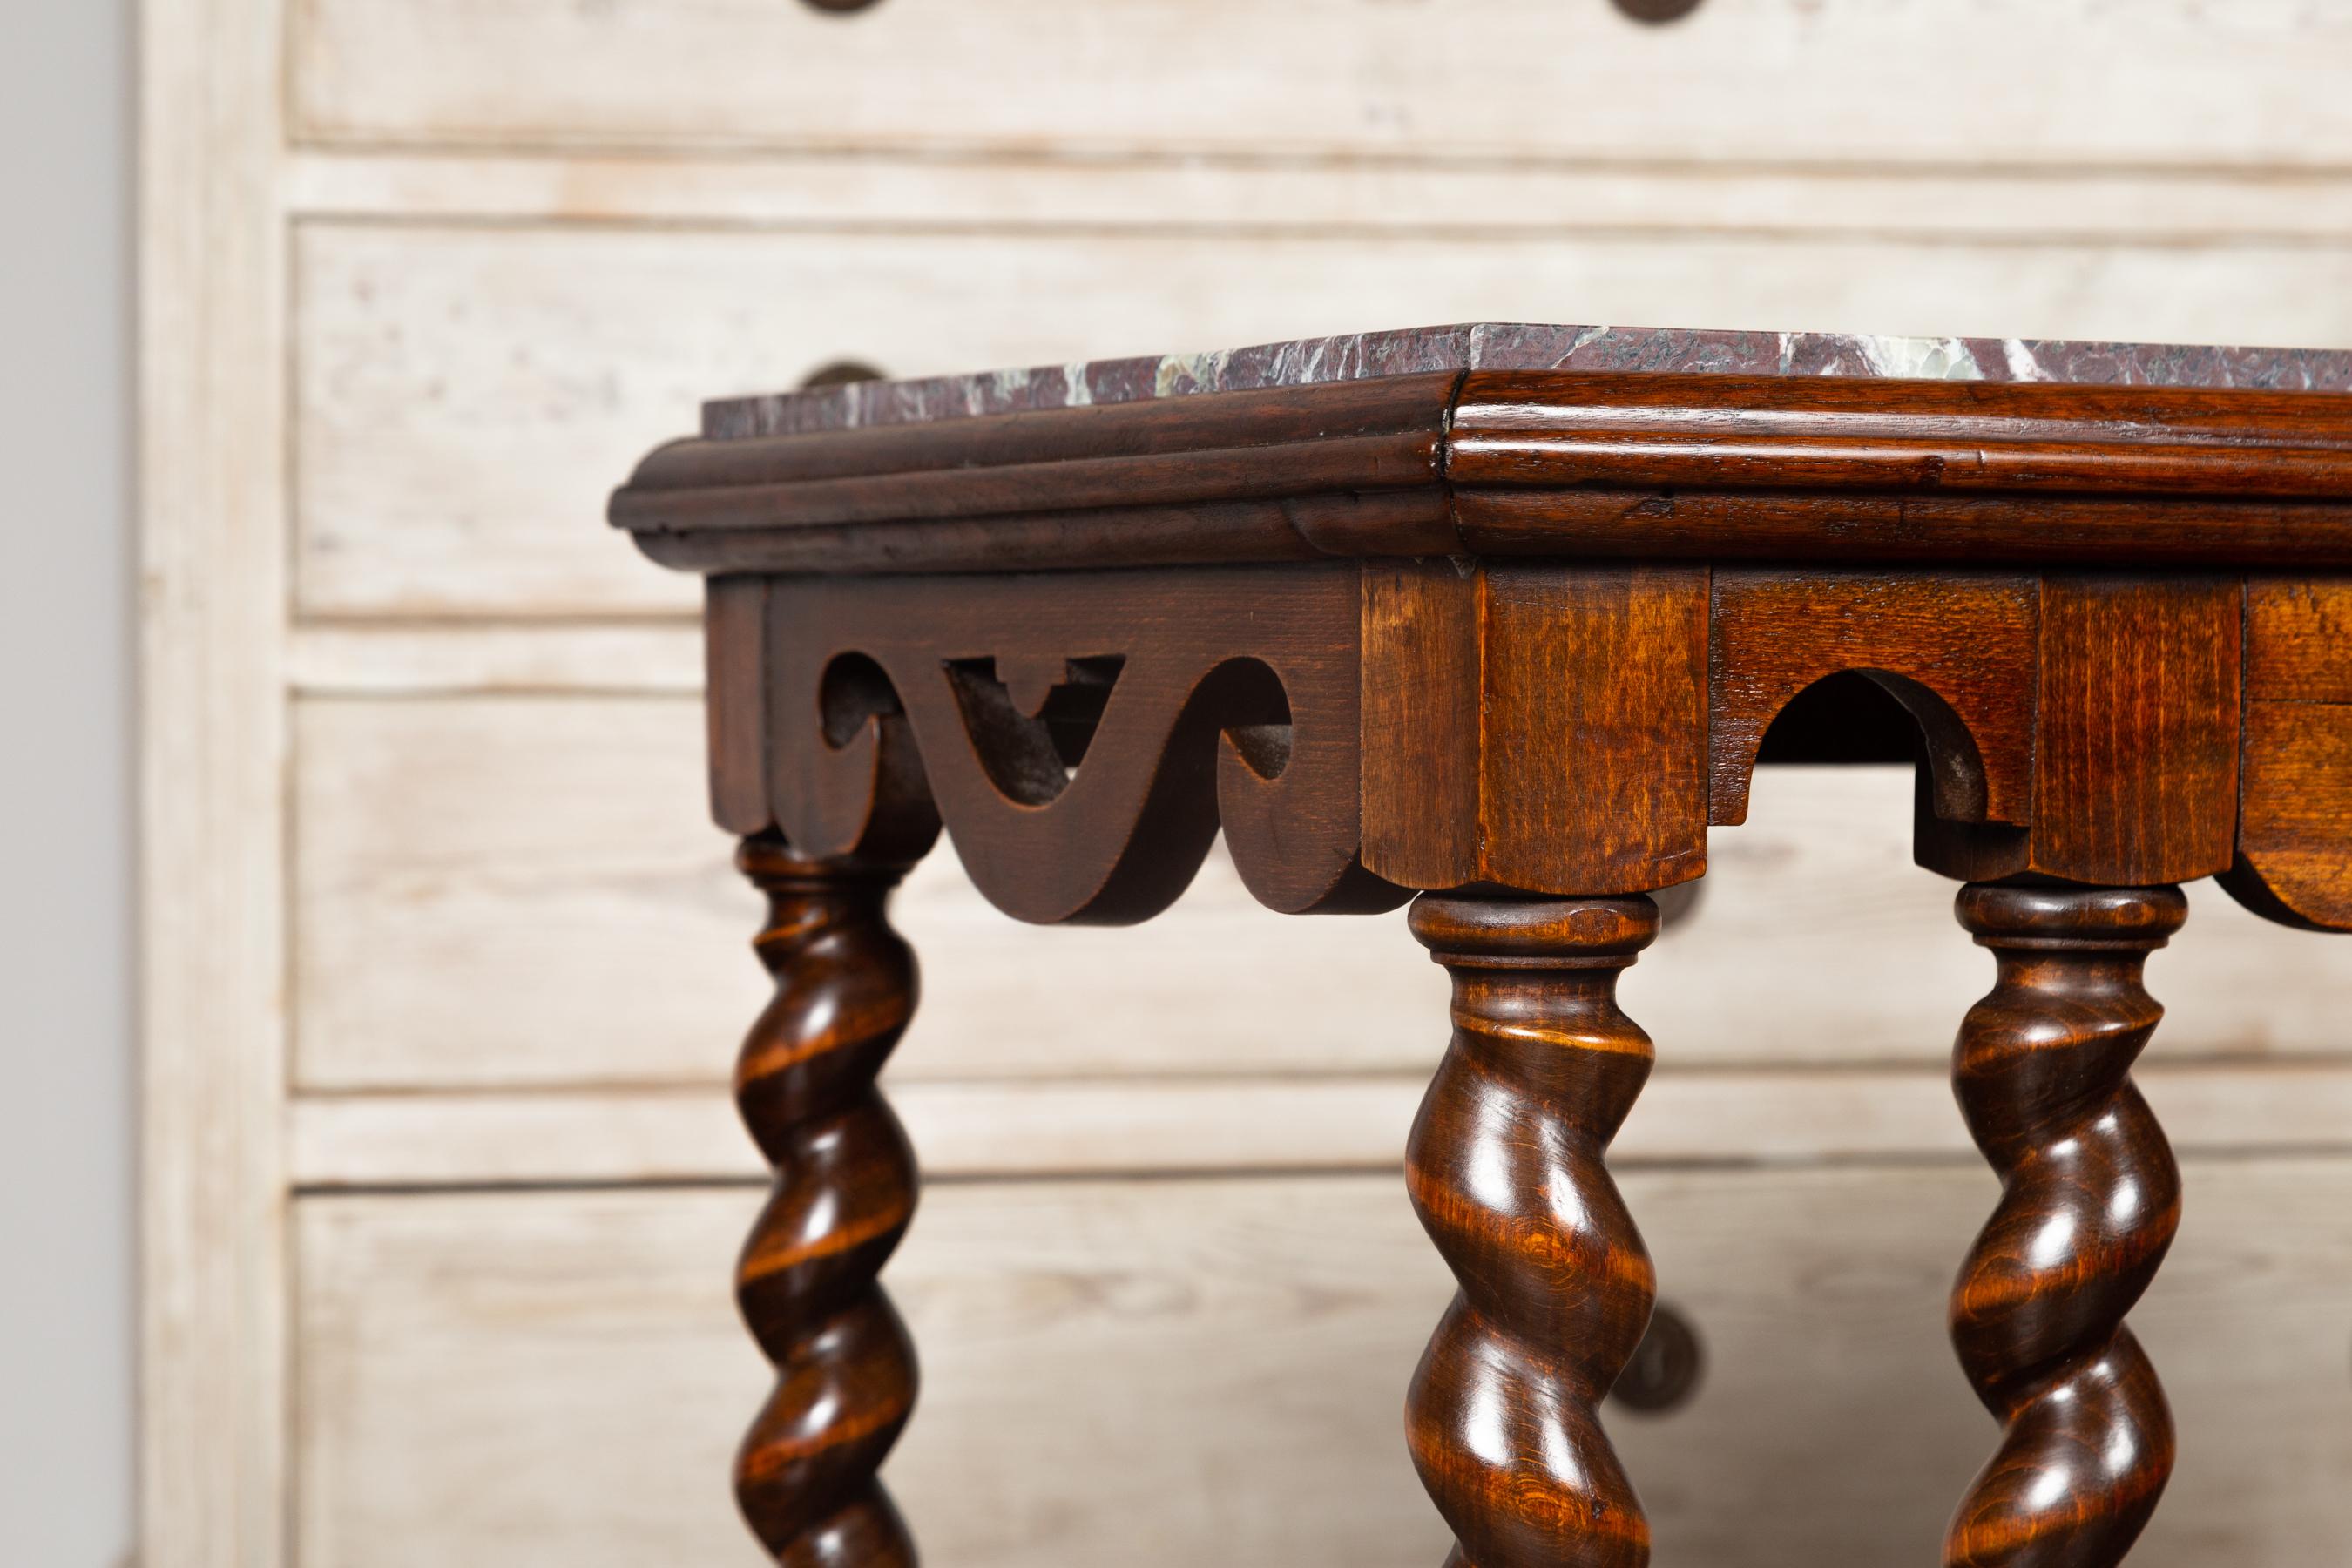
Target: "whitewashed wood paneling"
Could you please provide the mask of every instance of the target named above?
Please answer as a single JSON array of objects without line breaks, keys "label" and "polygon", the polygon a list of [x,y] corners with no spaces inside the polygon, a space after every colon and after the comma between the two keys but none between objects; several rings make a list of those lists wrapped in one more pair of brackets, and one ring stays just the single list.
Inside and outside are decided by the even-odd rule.
[{"label": "whitewashed wood paneling", "polygon": [[[755,1562],[722,1493],[728,1456],[763,1378],[723,1292],[749,1190],[289,1197],[285,1184],[678,1180],[751,1172],[720,1085],[764,983],[746,948],[756,909],[704,820],[691,583],[649,567],[598,525],[605,489],[709,395],[775,388],[843,355],[913,374],[1481,316],[2352,344],[2352,16],[2303,1],[1711,0],[1682,26],[1639,29],[1599,0],[1496,0],[1472,17],[1423,0],[887,1],[845,20],[784,0],[207,0],[156,9],[143,44],[148,642],[142,1557],[155,1568]],[[1398,1391],[1444,1287],[1389,1176],[936,1185],[897,1279],[928,1348],[927,1407],[893,1473],[940,1563],[1435,1562],[1441,1530],[1400,1458]],[[1032,932],[985,911],[941,855],[901,900],[929,990],[896,1089],[938,1170],[1384,1163],[1443,1037],[1442,981],[1399,926],[1265,916],[1222,867],[1150,932]],[[1918,1561],[1989,1436],[1940,1343],[1940,1293],[1988,1184],[1967,1161],[1905,1170],[1636,1174],[1635,1207],[1717,1358],[1696,1410],[1620,1431],[1659,1520],[1662,1564]],[[1627,982],[1667,1066],[1623,1139],[1627,1162],[1957,1153],[1933,1066],[1988,966],[1948,923],[1948,889],[1910,869],[1900,782],[1791,773],[1759,784],[1756,826],[1719,836],[1707,907]],[[2200,1163],[2181,1253],[2142,1321],[2182,1410],[2183,1474],[2138,1563],[2308,1566],[2342,1556],[2347,1180],[2337,1163]],[[2339,1143],[2352,946],[2262,928],[2200,889],[2196,919],[2151,978],[2171,1007],[2148,1091],[2191,1145]]]},{"label": "whitewashed wood paneling", "polygon": [[[1401,1168],[1408,1130],[1427,1086],[1428,1071],[1388,1074],[895,1081],[889,1096],[930,1178],[1144,1175],[1243,1171],[1264,1175]],[[768,1173],[721,1085],[665,1089],[556,1089],[303,1095],[289,1107],[289,1177],[303,1190],[755,1180]],[[1782,1163],[1975,1157],[1943,1071],[1919,1066],[1665,1069],[1654,1075],[1611,1151],[1614,1165]],[[2352,1123],[2352,1062],[2172,1065],[2160,1058],[2135,1074],[2175,1149],[2242,1156],[2339,1147]]]},{"label": "whitewashed wood paneling", "polygon": [[[677,697],[307,700],[296,709],[296,1082],[309,1090],[714,1081],[768,989],[747,948],[760,904],[730,867],[730,844],[706,822],[698,704]],[[1143,931],[1024,928],[988,909],[942,851],[911,879],[896,913],[924,963],[924,1004],[894,1070],[905,1079],[1427,1071],[1444,1038],[1444,983],[1396,917],[1280,918],[1252,902],[1220,854],[1177,907]],[[1953,923],[1949,883],[1910,864],[1910,784],[1902,769],[1773,768],[1759,772],[1750,825],[1712,834],[1712,868],[1695,913],[1628,974],[1623,994],[1670,1065],[1941,1061],[1963,1011],[1990,984],[1990,963]],[[2185,934],[2150,964],[2150,984],[2170,1011],[2156,1049],[2161,1058],[2342,1055],[2352,988],[2352,944],[2261,923],[2206,884]]]},{"label": "whitewashed wood paneling", "polygon": [[[138,1457],[139,1556],[148,1568],[282,1568],[286,1546],[288,1263],[280,1108],[287,1080],[284,628],[289,581],[287,252],[275,174],[285,126],[277,0],[188,0],[142,10],[138,30],[139,637]],[[19,1037],[26,1049],[114,1048],[58,1037],[27,1020]],[[44,519],[48,526],[116,526],[113,518]],[[21,741],[11,758],[19,768],[43,764]],[[43,1203],[89,1202],[91,1194],[53,1191]]]},{"label": "whitewashed wood paneling", "polygon": [[779,142],[816,147],[1206,150],[1255,156],[1345,153],[1823,162],[2337,163],[2352,155],[2352,122],[2339,88],[2352,47],[2352,17],[2308,0],[2140,0],[2126,10],[2091,0],[1712,0],[1672,28],[1639,27],[1602,0],[1500,0],[1468,10],[1422,0],[1002,0],[988,5],[893,0],[845,17],[782,0],[293,0],[294,109],[301,133],[315,140],[466,145]]},{"label": "whitewashed wood paneling", "polygon": [[600,520],[607,494],[644,450],[694,428],[700,398],[788,386],[827,362],[854,357],[901,375],[1238,344],[1318,333],[1485,318],[2169,341],[2352,345],[2352,247],[2253,240],[2143,247],[2108,241],[1937,242],[1892,238],[1596,232],[1368,237],[1339,230],[1311,237],[1083,229],[1013,234],[306,225],[297,243],[297,597],[310,616],[570,616],[691,610],[695,582],[652,567]]},{"label": "whitewashed wood paneling", "polygon": [[[761,905],[730,866],[731,842],[707,821],[699,704],[672,698],[304,701],[298,710],[296,984],[299,1085],[310,1089],[707,1081],[722,1078],[770,984],[749,950]],[[914,1077],[1343,1070],[1432,1059],[1444,1031],[1444,982],[1395,918],[1287,922],[1254,904],[1221,855],[1189,898],[1145,931],[1025,929],[988,909],[943,852],[926,863],[898,900],[898,921],[922,950],[925,1022],[899,1054],[898,1072]],[[1397,1027],[1400,1017],[1421,1021],[1420,1038]]]},{"label": "whitewashed wood paneling", "polygon": [[2352,226],[2352,177],[2326,168],[2266,168],[2259,179],[2227,168],[2070,170],[2062,176],[2019,167],[1843,165],[1823,171],[1748,163],[1468,163],[1382,159],[1318,162],[1104,157],[982,161],[782,153],[753,158],[580,150],[537,155],[504,148],[462,157],[411,149],[308,147],[287,163],[288,200],[310,217],[673,225],[1015,230],[1182,226],[1203,234],[1399,233],[1578,233],[1875,235],[1933,240],[2103,239],[2153,244],[2344,239]]},{"label": "whitewashed wood paneling", "polygon": [[[1449,1288],[1393,1177],[935,1185],[889,1278],[924,1352],[924,1390],[913,1426],[887,1473],[933,1561],[962,1568],[1342,1562],[1368,1568],[1426,1568],[1444,1542],[1402,1453],[1401,1390]],[[723,1489],[730,1449],[766,1379],[727,1297],[726,1267],[758,1201],[750,1190],[309,1198],[298,1206],[302,1360],[298,1516],[305,1568],[365,1568],[425,1562],[627,1568],[650,1561],[753,1563]],[[1995,1190],[1988,1172],[1960,1164],[1889,1169],[1631,1173],[1624,1183],[1671,1299],[1697,1324],[1709,1361],[1695,1403],[1664,1418],[1613,1414],[1610,1424],[1655,1521],[1659,1562],[1755,1568],[1931,1561],[1947,1514],[1995,1436],[1943,1342],[1943,1293]],[[2352,1296],[2352,1161],[2191,1162],[2184,1232],[2136,1325],[2165,1376],[2181,1428],[2181,1468],[2134,1568],[2299,1568],[2336,1560],[2352,1525],[2352,1497],[2332,1481],[2352,1465],[2352,1401],[2345,1393],[2343,1302]]]},{"label": "whitewashed wood paneling", "polygon": [[286,648],[287,679],[297,691],[369,696],[656,693],[699,697],[705,679],[705,656],[698,621],[562,625],[422,626],[376,622],[341,623],[297,628]]}]

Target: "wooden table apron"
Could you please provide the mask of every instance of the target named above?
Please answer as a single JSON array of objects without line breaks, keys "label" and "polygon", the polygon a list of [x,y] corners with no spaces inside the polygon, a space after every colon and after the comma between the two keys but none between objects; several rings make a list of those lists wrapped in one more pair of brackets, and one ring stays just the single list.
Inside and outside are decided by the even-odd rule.
[{"label": "wooden table apron", "polygon": [[1954,1064],[1963,1114],[2005,1188],[1954,1289],[1954,1344],[2002,1436],[1949,1527],[1947,1563],[2111,1565],[2127,1553],[2170,1473],[2174,1434],[2156,1375],[2124,1326],[2178,1224],[2179,1173],[2128,1073],[2159,1016],[2139,970],[2183,921],[2178,883],[2211,875],[2261,914],[2303,927],[2352,930],[2351,400],[2324,394],[1474,371],[663,447],[614,498],[614,515],[656,560],[706,574],[714,808],[772,904],[760,944],[779,992],[747,1042],[738,1082],[747,1119],[780,1178],[740,1268],[743,1308],[780,1380],[740,1458],[738,1495],[771,1553],[789,1563],[911,1563],[915,1549],[875,1476],[913,1404],[914,1353],[877,1279],[914,1205],[915,1160],[874,1081],[914,1006],[915,960],[885,921],[887,891],[945,827],[982,893],[1028,921],[1138,922],[1177,898],[1222,829],[1247,887],[1284,912],[1369,912],[1414,902],[1412,930],[1454,975],[1453,1037],[1408,1146],[1409,1196],[1462,1287],[1410,1385],[1407,1435],[1423,1478],[1475,1568],[1646,1563],[1649,1530],[1595,1416],[1650,1315],[1652,1268],[1602,1160],[1653,1060],[1613,987],[1657,926],[1650,893],[1704,874],[1708,827],[1740,823],[1767,728],[1804,692],[1810,719],[1775,754],[1840,755],[1895,740],[1919,758],[1916,858],[1962,882],[1959,920],[1999,960],[1996,986],[1962,1022]]}]

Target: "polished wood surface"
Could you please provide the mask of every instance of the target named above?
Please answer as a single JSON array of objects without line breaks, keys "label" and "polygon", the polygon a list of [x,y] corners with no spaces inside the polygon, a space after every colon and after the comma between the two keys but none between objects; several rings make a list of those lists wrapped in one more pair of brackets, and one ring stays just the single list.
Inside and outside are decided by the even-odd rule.
[{"label": "polished wood surface", "polygon": [[2242,796],[2235,859],[2222,880],[2242,901],[2285,923],[2322,930],[2352,930],[2352,823],[2344,780],[2352,776],[2352,674],[2336,655],[2352,628],[2352,582],[2342,578],[2255,575],[2247,581]]},{"label": "polished wood surface", "polygon": [[[1951,1300],[1963,1369],[2003,1435],[1950,1528],[1948,1568],[2116,1568],[2153,1514],[2176,1445],[2157,1377],[2124,1325],[2179,1223],[2179,1175],[2128,1071],[2158,1018],[2140,966],[2182,921],[2180,882],[2216,875],[2256,913],[2294,925],[2352,928],[2352,778],[2334,743],[2351,685],[2333,647],[2352,615],[2325,568],[2352,563],[2352,403],[2332,395],[1762,377],[1469,372],[765,437],[685,441],[653,455],[613,507],[653,557],[707,573],[714,809],[796,867],[901,866],[944,829],[984,896],[1040,923],[1132,923],[1177,898],[1221,830],[1249,890],[1285,912],[1375,912],[1412,900],[1412,930],[1452,974],[1454,1036],[1406,1145],[1411,1202],[1459,1286],[1408,1392],[1408,1447],[1466,1568],[1642,1568],[1651,1531],[1597,1413],[1642,1340],[1657,1282],[1604,1158],[1652,1067],[1650,1040],[1615,1005],[1616,978],[1657,931],[1655,894],[1704,876],[1710,827],[1743,821],[1756,767],[1794,762],[1916,761],[1916,858],[1968,886],[1960,918],[1999,960],[1997,984],[1963,1025],[1954,1071],[1967,1127],[2005,1185]],[[846,1481],[783,1489],[864,1508],[879,1449],[850,1443]],[[835,976],[780,975],[829,1020]],[[804,1305],[772,1331],[826,1335]]]},{"label": "polished wood surface", "polygon": [[[1444,560],[924,577],[715,578],[709,611],[714,799],[723,823],[740,833],[774,826],[814,854],[919,854],[944,821],[981,889],[1007,912],[1039,922],[1123,923],[1151,917],[1181,893],[1221,827],[1247,883],[1268,906],[1292,912],[1385,910],[1420,890],[1488,884],[1535,894],[1636,894],[1703,875],[1708,826],[1743,819],[1747,782],[1781,714],[1809,710],[1774,760],[1810,761],[1825,739],[1860,735],[1926,762],[1915,851],[1921,863],[1960,880],[2042,876],[2098,885],[2142,885],[2221,874],[2260,912],[2307,925],[2352,924],[2329,879],[2262,874],[2327,852],[2325,820],[2284,837],[2279,814],[2242,817],[2240,785],[2294,767],[2305,818],[2339,786],[2295,752],[2252,749],[2244,724],[2244,581],[2208,574],[2012,573]],[[1575,737],[1574,769],[1554,766],[1560,736]]]},{"label": "polished wood surface", "polygon": [[2181,927],[2187,906],[2178,888],[2103,889],[1971,883],[1958,895],[1959,920],[1999,961],[1996,986],[1966,1016],[1954,1054],[1955,1090],[1977,1144],[2004,1179],[2002,1200],[1972,1248],[1951,1297],[1951,1331],[1964,1371],[2005,1432],[1999,1450],[1969,1489],[1946,1538],[1947,1568],[2111,1568],[2124,1560],[2151,1515],[2175,1465],[2174,1423],[2155,1372],[2123,1321],[2152,1280],[2180,1224],[2180,1176],[2168,1144],[2129,1074],[2163,1013],[2141,984],[2146,957]]},{"label": "polished wood surface", "polygon": [[1599,1407],[1640,1344],[1655,1299],[1655,1275],[1639,1233],[1603,1163],[1606,1151],[1652,1070],[1651,1040],[1616,1005],[1617,976],[1656,935],[1659,911],[1651,899],[1517,900],[1428,894],[1412,905],[1411,929],[1453,976],[1453,1038],[1415,1122],[1407,1149],[1407,1187],[1416,1212],[1461,1286],[1414,1374],[1407,1402],[1408,1439],[1418,1472],[1460,1543],[1451,1561],[1461,1568],[1641,1568],[1650,1558],[1650,1528],[1599,1420]]},{"label": "polished wood surface", "polygon": [[1515,555],[1792,561],[2341,567],[2352,562],[2352,430],[2336,394],[1717,374],[1474,372],[1400,376],[779,437],[682,440],[656,450],[611,500],[610,517],[664,564],[700,572],[984,572],[1365,556]]},{"label": "polished wood surface", "polygon": [[775,999],[749,1033],[736,1074],[741,1116],[776,1175],[772,1192],[738,1265],[738,1299],[747,1325],[777,1372],[777,1385],[746,1436],[736,1464],[736,1495],[751,1529],[777,1562],[791,1568],[913,1568],[916,1549],[876,1475],[910,1415],[918,1384],[914,1344],[877,1280],[910,1222],[918,1192],[914,1152],[875,1080],[912,1016],[918,988],[914,954],[887,925],[883,906],[907,867],[890,863],[812,860],[773,839],[750,839],[740,853],[741,868],[769,897],[770,912],[756,949],[778,984]]},{"label": "polished wood surface", "polygon": [[2191,879],[2229,869],[2236,830],[2243,595],[2242,582],[2197,576],[2124,577],[2053,573],[2041,582],[2036,673],[2032,685],[2011,691],[2012,700],[2032,698],[2035,797],[2017,826],[1923,822],[1919,859],[1945,875],[1972,880],[2039,874],[2088,884],[2138,885]]},{"label": "polished wood surface", "polygon": [[1377,542],[1381,553],[1441,553],[1447,539],[1444,429],[1460,377],[1439,374],[758,439],[680,441],[656,451],[612,500],[612,518],[664,564],[701,571],[908,571],[1299,560],[1360,553],[1360,542]]},{"label": "polished wood surface", "polygon": [[[1360,912],[1397,908],[1410,892],[1369,870],[1361,821],[1360,582],[1351,564],[1307,568],[831,582],[795,580],[715,586],[713,699],[719,737],[714,782],[730,826],[750,831],[770,822],[811,854],[919,855],[946,823],[971,879],[1007,913],[1042,923],[1124,924],[1158,915],[1190,884],[1220,830],[1243,879],[1265,905],[1286,911]],[[745,592],[764,595],[764,609],[741,609]]]},{"label": "polished wood surface", "polygon": [[[1946,572],[1929,577],[1879,572],[1834,573],[1751,567],[1715,571],[1710,638],[1711,824],[1738,825],[1747,821],[1749,782],[1767,734],[1798,696],[1846,672],[1862,672],[1901,707],[1917,731],[1933,817],[1946,821],[2021,822],[2030,811],[2035,708],[2019,696],[2033,689],[2042,584],[2032,575]],[[1834,713],[1838,733],[1853,731],[1850,714]],[[1910,761],[1910,735],[1902,748],[1892,760]]]}]

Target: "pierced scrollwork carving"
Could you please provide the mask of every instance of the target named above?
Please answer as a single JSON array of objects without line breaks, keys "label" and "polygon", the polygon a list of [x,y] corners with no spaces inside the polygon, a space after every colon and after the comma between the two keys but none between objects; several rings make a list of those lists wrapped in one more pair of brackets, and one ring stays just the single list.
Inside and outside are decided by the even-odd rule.
[{"label": "pierced scrollwork carving", "polygon": [[1125,923],[1157,914],[1189,884],[1221,826],[1244,879],[1264,902],[1283,910],[1393,909],[1408,896],[1360,866],[1359,573],[1349,564],[1326,571],[1231,569],[1134,576],[772,584],[768,602],[768,790],[773,819],[792,842],[814,855],[908,854],[943,820],[972,879],[1001,909],[1029,921]]},{"label": "pierced scrollwork carving", "polygon": [[1000,792],[1024,805],[1044,806],[1060,796],[1086,754],[1125,661],[1122,656],[1109,655],[1047,661],[987,658],[950,659],[944,667],[980,763]]}]

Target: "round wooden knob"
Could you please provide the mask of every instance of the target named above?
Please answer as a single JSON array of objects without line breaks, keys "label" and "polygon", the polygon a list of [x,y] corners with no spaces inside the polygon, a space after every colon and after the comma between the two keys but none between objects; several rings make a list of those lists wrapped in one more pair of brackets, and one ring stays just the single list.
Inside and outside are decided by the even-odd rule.
[{"label": "round wooden knob", "polygon": [[1656,1307],[1646,1332],[1612,1391],[1612,1398],[1629,1408],[1654,1415],[1670,1411],[1686,1404],[1698,1385],[1704,1363],[1704,1352],[1695,1329],[1678,1310],[1664,1303]]},{"label": "round wooden knob", "polygon": [[885,379],[884,372],[865,362],[845,359],[828,363],[812,373],[801,382],[800,390],[805,391]]},{"label": "round wooden knob", "polygon": [[1662,25],[1677,21],[1697,9],[1703,0],[1612,0],[1617,9],[1629,17],[1646,25]]},{"label": "round wooden knob", "polygon": [[1700,879],[1655,891],[1651,896],[1658,909],[1661,931],[1670,931],[1690,922],[1706,897],[1706,881]]}]

